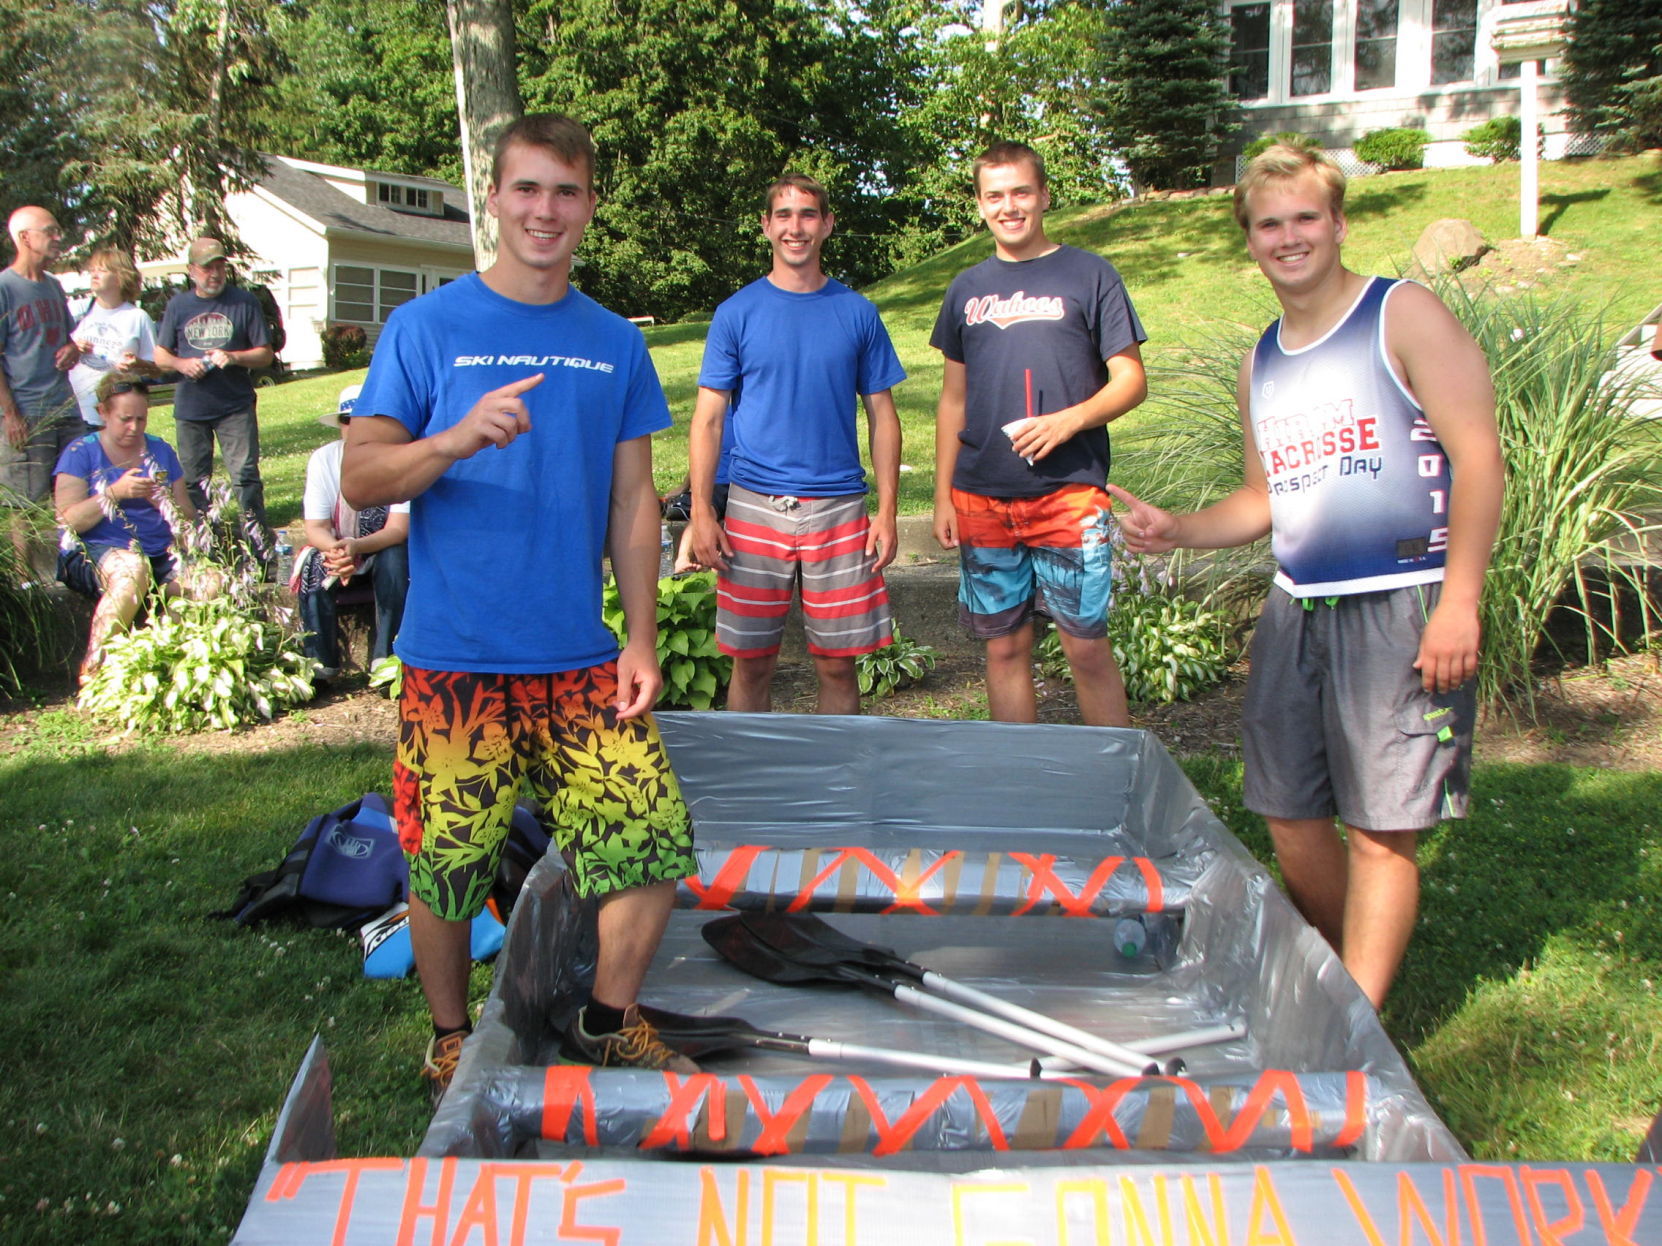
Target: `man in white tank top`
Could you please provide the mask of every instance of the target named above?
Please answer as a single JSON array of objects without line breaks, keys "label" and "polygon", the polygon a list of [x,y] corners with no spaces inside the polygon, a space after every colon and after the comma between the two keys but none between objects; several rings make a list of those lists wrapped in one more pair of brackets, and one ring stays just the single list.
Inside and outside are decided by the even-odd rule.
[{"label": "man in white tank top", "polygon": [[1487,360],[1453,314],[1424,286],[1373,280],[1344,268],[1344,175],[1320,153],[1276,145],[1252,162],[1235,191],[1235,211],[1251,255],[1270,282],[1284,313],[1241,364],[1237,394],[1245,441],[1244,483],[1224,500],[1199,512],[1176,516],[1108,486],[1130,510],[1123,524],[1131,550],[1235,547],[1271,534],[1278,574],[1254,638],[1243,724],[1246,805],[1266,818],[1290,898],[1332,945],[1376,1009],[1385,998],[1410,939],[1418,904],[1417,834],[1465,811],[1480,634],[1477,605],[1502,511],[1503,469]]}]

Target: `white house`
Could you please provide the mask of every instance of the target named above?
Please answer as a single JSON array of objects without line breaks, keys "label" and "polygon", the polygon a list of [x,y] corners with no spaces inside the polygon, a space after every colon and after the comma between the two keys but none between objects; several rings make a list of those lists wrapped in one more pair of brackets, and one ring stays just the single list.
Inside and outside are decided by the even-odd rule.
[{"label": "white house", "polygon": [[[282,156],[267,156],[267,174],[251,189],[228,196],[226,209],[254,257],[238,267],[270,288],[282,312],[288,339],[282,357],[291,367],[310,367],[322,363],[322,332],[333,324],[363,326],[372,345],[394,307],[475,268],[465,192],[437,179],[334,166]],[[139,265],[147,279],[184,272],[182,258]]]},{"label": "white house", "polygon": [[[1533,9],[1566,7],[1537,0],[1223,0],[1232,35],[1230,90],[1242,112],[1241,146],[1262,134],[1293,130],[1314,136],[1323,148],[1343,151],[1372,129],[1422,127],[1434,137],[1425,154],[1428,167],[1470,163],[1460,138],[1466,130],[1492,117],[1519,113],[1519,65],[1501,66],[1487,40],[1489,22],[1515,3]],[[1555,59],[1540,63],[1540,116],[1548,159],[1579,153],[1577,138],[1569,132]]]}]

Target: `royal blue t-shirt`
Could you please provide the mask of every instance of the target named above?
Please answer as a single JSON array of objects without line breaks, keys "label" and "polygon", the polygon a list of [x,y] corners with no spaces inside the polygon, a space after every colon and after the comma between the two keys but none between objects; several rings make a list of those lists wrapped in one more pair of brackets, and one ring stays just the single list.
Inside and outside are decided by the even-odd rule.
[{"label": "royal blue t-shirt", "polygon": [[[139,499],[120,500],[115,519],[106,514],[95,526],[78,534],[82,542],[89,546],[128,548],[135,539],[146,556],[162,555],[173,544],[174,534],[160,511],[151,502]],[[116,467],[105,451],[98,433],[78,438],[63,449],[54,469],[54,475],[67,474],[87,481],[89,497],[101,493],[130,470]],[[160,438],[146,434],[146,450],[140,465],[143,472],[167,486],[183,477],[182,467],[173,448]]]},{"label": "royal blue t-shirt", "polygon": [[513,673],[548,673],[586,668],[617,656],[616,642],[602,621],[602,567],[616,446],[669,426],[669,409],[640,331],[574,288],[554,305],[524,305],[498,294],[473,273],[397,308],[379,339],[355,414],[393,417],[418,439],[455,426],[486,392],[541,372],[544,381],[523,395],[532,427],[504,448],[489,447],[453,465],[411,504],[409,597],[395,648],[402,661],[426,669]]},{"label": "royal blue t-shirt", "polygon": [[707,337],[699,386],[732,392],[729,474],[732,483],[763,494],[817,497],[845,496],[867,491],[857,432],[857,398],[897,386],[906,376],[874,304],[834,279],[813,293],[784,292],[764,277],[746,286],[718,307]]}]

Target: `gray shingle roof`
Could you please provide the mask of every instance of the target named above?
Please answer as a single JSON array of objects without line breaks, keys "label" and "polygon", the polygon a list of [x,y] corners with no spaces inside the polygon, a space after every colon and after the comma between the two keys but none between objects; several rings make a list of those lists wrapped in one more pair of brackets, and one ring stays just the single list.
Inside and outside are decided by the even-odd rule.
[{"label": "gray shingle roof", "polygon": [[[465,198],[462,190],[448,185],[442,218],[394,211],[382,205],[361,203],[324,181],[320,176],[298,169],[273,156],[266,156],[267,173],[258,183],[264,190],[307,215],[331,231],[346,231],[370,236],[453,245],[471,250],[472,241],[467,213],[457,205]],[[446,184],[423,179],[438,187]]]}]

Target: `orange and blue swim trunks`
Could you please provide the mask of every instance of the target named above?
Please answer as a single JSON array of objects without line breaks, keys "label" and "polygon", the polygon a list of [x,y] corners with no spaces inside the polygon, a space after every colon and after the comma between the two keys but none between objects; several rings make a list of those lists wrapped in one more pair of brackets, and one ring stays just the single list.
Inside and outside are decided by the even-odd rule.
[{"label": "orange and blue swim trunks", "polygon": [[517,798],[527,793],[568,864],[580,896],[601,895],[696,875],[690,819],[652,716],[616,720],[616,664],[611,662],[565,673],[526,675],[404,669],[394,774],[394,812],[400,840],[410,866],[410,891],[445,921],[470,920],[486,905]]},{"label": "orange and blue swim trunks", "polygon": [[1105,636],[1113,592],[1113,556],[1111,500],[1104,488],[1074,483],[1037,498],[998,498],[952,489],[960,551],[959,619],[975,638],[990,639],[1013,634],[1042,612],[1067,634],[1089,640]]}]

